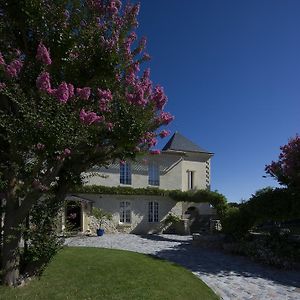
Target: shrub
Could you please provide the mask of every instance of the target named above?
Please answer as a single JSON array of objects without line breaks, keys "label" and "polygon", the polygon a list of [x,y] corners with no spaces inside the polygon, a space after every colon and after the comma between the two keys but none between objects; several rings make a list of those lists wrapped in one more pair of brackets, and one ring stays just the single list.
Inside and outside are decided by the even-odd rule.
[{"label": "shrub", "polygon": [[246,209],[242,206],[240,208],[236,207],[228,207],[221,221],[222,223],[222,231],[236,239],[238,239],[246,235],[251,227],[252,223],[251,218],[251,216]]},{"label": "shrub", "polygon": [[99,223],[99,228],[101,228],[102,224],[105,219],[107,220],[111,220],[112,218],[112,214],[104,211],[105,210],[103,210],[99,208],[94,207],[92,210],[92,215],[96,218]]},{"label": "shrub", "polygon": [[164,221],[164,225],[167,226],[173,224],[177,224],[181,222],[181,218],[180,217],[170,213],[165,219]]},{"label": "shrub", "polygon": [[274,234],[261,235],[251,241],[245,241],[241,243],[241,248],[243,253],[248,256],[256,260],[272,266],[283,268],[292,268],[295,264],[300,262],[300,254],[299,243],[290,240],[287,234],[272,233]]}]

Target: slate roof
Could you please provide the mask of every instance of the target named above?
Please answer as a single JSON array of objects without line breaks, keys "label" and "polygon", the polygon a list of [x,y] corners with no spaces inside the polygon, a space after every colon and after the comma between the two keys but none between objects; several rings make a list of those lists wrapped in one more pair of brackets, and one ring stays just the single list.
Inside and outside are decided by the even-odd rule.
[{"label": "slate roof", "polygon": [[176,131],[173,135],[163,148],[162,150],[165,151],[170,151],[168,150],[175,151],[192,152],[196,152],[212,154],[212,153],[200,147],[179,133],[177,132]]}]

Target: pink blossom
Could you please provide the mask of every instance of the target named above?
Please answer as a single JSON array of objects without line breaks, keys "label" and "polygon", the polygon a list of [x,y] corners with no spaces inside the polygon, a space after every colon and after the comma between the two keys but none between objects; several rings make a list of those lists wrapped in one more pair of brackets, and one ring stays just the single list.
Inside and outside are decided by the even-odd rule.
[{"label": "pink blossom", "polygon": [[155,104],[155,105],[158,110],[162,110],[164,107],[167,101],[167,98],[162,87],[158,86],[154,89],[154,91],[152,95],[151,99]]},{"label": "pink blossom", "polygon": [[9,64],[6,68],[6,72],[7,76],[12,78],[17,77],[17,70],[10,65]]},{"label": "pink blossom", "polygon": [[146,144],[147,144],[149,148],[155,146],[157,143],[156,134],[153,132],[146,132],[142,139],[141,138],[141,143]]},{"label": "pink blossom", "polygon": [[41,151],[42,150],[45,148],[45,145],[41,143],[39,143],[36,145],[36,149]]},{"label": "pink blossom", "polygon": [[164,125],[168,125],[171,121],[173,121],[175,117],[170,114],[171,113],[166,112],[162,112],[156,119],[156,121],[160,124]]},{"label": "pink blossom", "polygon": [[0,53],[0,65],[4,65],[3,66],[5,65],[5,61],[1,52]]},{"label": "pink blossom", "polygon": [[136,82],[136,78],[135,74],[131,69],[127,75],[126,73],[126,77],[125,79],[127,84],[129,85],[134,86]]},{"label": "pink blossom", "polygon": [[17,59],[15,60],[13,60],[10,64],[6,66],[6,70],[5,70],[7,75],[12,78],[17,77],[21,70],[23,66],[23,62],[21,60]]},{"label": "pink blossom", "polygon": [[38,77],[36,81],[36,85],[39,90],[44,91],[50,93],[51,91],[50,74],[47,72],[42,72]]},{"label": "pink blossom", "polygon": [[118,14],[120,7],[121,9],[121,4],[122,4],[120,0],[110,0],[107,6],[108,13],[109,11],[113,16],[114,14],[114,16]]},{"label": "pink blossom", "polygon": [[6,88],[6,84],[5,83],[1,83],[0,81],[0,91]]},{"label": "pink blossom", "polygon": [[77,88],[76,91],[77,96],[84,100],[88,100],[90,96],[91,92],[91,88],[89,87],[86,87],[82,88]]},{"label": "pink blossom", "polygon": [[44,43],[40,42],[37,49],[36,59],[40,61],[44,64],[47,65],[51,65],[52,62],[49,51],[48,50],[43,44]]},{"label": "pink blossom", "polygon": [[140,106],[145,106],[147,103],[147,101],[144,96],[145,96],[144,93],[145,95],[143,88],[141,86],[137,86],[136,85],[134,94],[126,94],[125,96],[127,101],[132,104],[136,104]]},{"label": "pink blossom", "polygon": [[82,123],[88,125],[92,125],[90,124],[101,122],[105,120],[106,119],[102,116],[98,116],[95,112],[87,111],[83,110],[85,109],[81,109],[80,114],[79,116]]},{"label": "pink blossom", "polygon": [[69,97],[70,98],[74,97],[74,86],[73,85],[69,83],[68,85]]},{"label": "pink blossom", "polygon": [[111,122],[107,122],[109,123],[106,123],[106,128],[109,130],[107,131],[112,131],[114,126],[113,125]]},{"label": "pink blossom", "polygon": [[159,134],[160,137],[163,138],[164,138],[170,135],[170,131],[168,130],[162,130]]},{"label": "pink blossom", "polygon": [[140,64],[138,62],[134,62],[130,67],[130,68],[134,74],[135,73],[136,73],[140,71]]},{"label": "pink blossom", "polygon": [[111,90],[104,90],[98,89],[98,95],[100,99],[99,102],[99,107],[100,111],[104,112],[106,111],[110,111],[110,109],[108,107],[109,102],[112,100],[112,95],[110,91]]},{"label": "pink blossom", "polygon": [[69,97],[69,89],[67,84],[65,83],[67,82],[62,82],[54,93],[53,93],[56,98],[62,103],[66,103],[68,101]]},{"label": "pink blossom", "polygon": [[147,61],[151,60],[151,56],[147,53],[144,53],[143,56],[143,58],[141,58],[145,61]]},{"label": "pink blossom", "polygon": [[63,152],[63,155],[66,157],[71,155],[71,150],[69,148],[65,148]]},{"label": "pink blossom", "polygon": [[140,54],[142,52],[146,45],[147,40],[146,37],[142,37],[140,41],[139,40],[139,44],[138,47],[135,51],[136,54]]},{"label": "pink blossom", "polygon": [[17,70],[17,73],[21,73],[20,72],[23,66],[23,62],[19,59],[15,59],[17,60],[13,60],[10,65]]},{"label": "pink blossom", "polygon": [[297,136],[291,139],[286,145],[280,147],[281,153],[279,154],[279,158],[277,162],[272,161],[270,165],[266,165],[265,170],[266,172],[277,179],[280,184],[284,184],[288,186],[292,186],[298,188],[300,187],[300,179],[299,175],[300,171],[300,159],[299,161],[300,153],[300,135],[295,135]]},{"label": "pink blossom", "polygon": [[161,151],[157,149],[153,149],[155,150],[151,150],[150,153],[150,154],[155,155],[157,155],[161,153]]},{"label": "pink blossom", "polygon": [[108,89],[109,90],[104,90],[98,89],[97,92],[98,90],[98,94],[99,98],[103,98],[109,101],[113,100],[112,99],[112,95],[110,90]]}]

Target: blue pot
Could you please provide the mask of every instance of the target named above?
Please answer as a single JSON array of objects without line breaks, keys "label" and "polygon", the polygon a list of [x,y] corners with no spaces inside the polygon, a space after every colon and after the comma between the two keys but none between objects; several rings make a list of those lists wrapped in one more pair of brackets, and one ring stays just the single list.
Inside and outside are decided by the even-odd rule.
[{"label": "blue pot", "polygon": [[97,229],[97,236],[103,236],[104,233],[104,229]]}]

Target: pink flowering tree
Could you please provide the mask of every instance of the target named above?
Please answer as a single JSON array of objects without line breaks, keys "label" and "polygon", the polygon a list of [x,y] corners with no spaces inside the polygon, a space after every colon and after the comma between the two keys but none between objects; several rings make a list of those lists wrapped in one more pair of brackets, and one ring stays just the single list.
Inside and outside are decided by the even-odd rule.
[{"label": "pink flowering tree", "polygon": [[280,184],[285,185],[291,188],[294,188],[299,191],[300,189],[300,138],[297,134],[295,138],[290,139],[286,145],[280,147],[281,152],[277,161],[272,161],[270,165],[266,165],[265,169],[267,173],[276,179]]},{"label": "pink flowering tree", "polygon": [[[140,5],[124,4],[118,0],[63,0],[57,1],[23,0],[1,2],[0,8],[0,177],[1,207],[4,213],[1,241],[1,248],[3,283],[9,285],[16,285],[20,277],[18,247],[21,234],[20,228],[34,205],[46,198],[46,194],[52,193],[54,202],[63,199],[71,186],[79,183],[81,172],[96,164],[102,166],[113,160],[122,160],[135,157],[138,152],[146,150],[156,145],[158,137],[165,137],[170,133],[166,130],[158,131],[159,127],[166,125],[174,118],[171,114],[163,111],[167,100],[162,87],[152,85],[149,69],[140,70],[140,65],[149,59],[149,55],[145,52],[146,38],[138,40],[135,30],[138,25],[137,18]],[[153,154],[160,153],[154,149]]]}]

